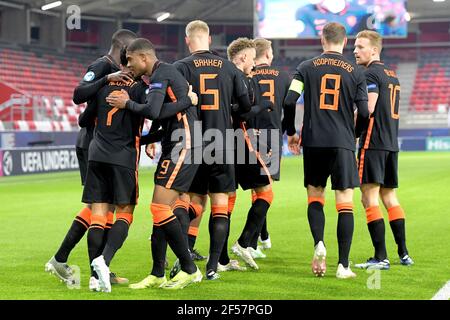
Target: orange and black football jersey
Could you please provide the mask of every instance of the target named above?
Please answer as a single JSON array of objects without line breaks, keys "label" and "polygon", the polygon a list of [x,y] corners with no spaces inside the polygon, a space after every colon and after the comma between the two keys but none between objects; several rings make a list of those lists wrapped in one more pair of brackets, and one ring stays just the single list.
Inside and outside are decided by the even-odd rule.
[{"label": "orange and black football jersey", "polygon": [[216,144],[216,149],[225,149],[234,148],[234,144],[226,145],[226,130],[233,128],[231,117],[231,108],[233,97],[237,99],[242,96],[247,96],[248,92],[245,77],[236,66],[229,61],[208,51],[199,51],[173,64],[193,87],[193,91],[197,93],[199,100],[197,108],[202,125],[203,134],[210,129],[218,130],[223,135],[222,148],[219,142],[213,139]]},{"label": "orange and black football jersey", "polygon": [[399,114],[400,84],[395,72],[387,67],[381,61],[375,61],[369,65],[365,72],[368,92],[378,93],[378,97],[374,112],[371,116],[367,130],[363,131],[362,137],[360,140],[360,147],[366,149],[373,149],[391,151],[399,151],[398,142]]},{"label": "orange and black football jersey", "polygon": [[[113,60],[110,56],[104,56],[95,60],[88,68],[83,78],[79,83],[78,87],[90,84],[100,79],[105,77],[110,74],[120,70],[120,68]],[[90,123],[87,127],[81,129],[77,137],[76,146],[80,148],[87,149],[89,148],[89,145],[93,137],[94,123]],[[96,102],[93,100],[87,102],[88,105]],[[80,98],[74,94],[74,101]]]},{"label": "orange and black football jersey", "polygon": [[254,84],[255,92],[256,104],[259,104],[262,99],[270,100],[273,104],[273,109],[263,111],[246,123],[251,127],[262,129],[281,129],[281,120],[283,112],[284,100],[288,92],[290,84],[290,79],[288,74],[268,65],[263,64],[256,66],[254,71],[252,74],[252,80]]},{"label": "orange and black football jersey", "polygon": [[[184,144],[184,148],[189,149],[193,147],[201,146],[201,139],[195,139],[194,128],[194,122],[199,120],[196,107],[191,105],[191,106],[174,116],[160,120],[161,125],[164,132],[161,143],[163,151],[170,150],[179,141],[172,141],[172,135],[175,130],[180,130],[181,138]],[[187,96],[189,89],[188,83],[173,65],[165,63],[158,63],[150,78],[150,94],[160,93],[165,95],[164,103],[176,102],[182,98]]]},{"label": "orange and black football jersey", "polygon": [[303,62],[298,66],[293,78],[300,81],[304,84],[304,114],[302,134],[302,145],[309,147],[319,147],[342,148],[350,150],[355,150],[356,143],[355,136],[354,113],[354,104],[359,101],[367,101],[367,91],[365,78],[362,70],[339,53],[335,52],[326,52],[319,56]]},{"label": "orange and black football jersey", "polygon": [[118,82],[112,82],[105,86],[98,92],[96,101],[97,109],[97,122],[94,132],[94,136],[89,148],[89,160],[122,166],[136,170],[139,159],[140,143],[140,139],[143,122],[143,117],[125,109],[112,108],[105,100],[110,94],[119,93],[122,89],[127,91],[131,99],[137,101],[141,101],[145,100],[145,95],[146,85],[143,81],[137,82],[131,81],[126,83]]},{"label": "orange and black football jersey", "polygon": [[263,64],[255,67],[252,78],[253,86],[255,89],[256,104],[260,104],[261,100],[270,100],[273,104],[273,110],[265,110],[256,115],[255,117],[248,120],[247,124],[249,128],[262,129],[275,129],[280,130],[280,148],[282,144],[282,129],[281,120],[283,115],[284,101],[289,89],[290,83],[290,79],[288,74],[268,65]]}]

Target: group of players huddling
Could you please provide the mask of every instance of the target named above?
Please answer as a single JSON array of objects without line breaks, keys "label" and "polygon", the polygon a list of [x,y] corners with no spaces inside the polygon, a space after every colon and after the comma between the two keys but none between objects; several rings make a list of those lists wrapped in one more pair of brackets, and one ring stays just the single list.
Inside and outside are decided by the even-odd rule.
[{"label": "group of players huddling", "polygon": [[[111,284],[127,284],[129,279],[119,277],[108,269],[111,261],[126,239],[138,197],[138,169],[141,145],[145,145],[148,157],[155,157],[155,143],[160,140],[162,151],[154,176],[154,190],[150,208],[153,221],[151,240],[152,269],[149,275],[139,283],[128,285],[132,289],[156,288],[179,289],[202,280],[203,275],[193,261],[204,259],[194,248],[199,224],[209,196],[211,211],[209,219],[210,246],[205,275],[207,280],[217,280],[224,271],[243,271],[248,269],[228,256],[228,239],[238,184],[245,190],[251,189],[252,201],[244,228],[230,250],[251,268],[260,269],[255,260],[266,256],[262,250],[271,248],[271,241],[267,231],[266,216],[273,199],[272,183],[280,178],[282,135],[287,133],[289,151],[298,155],[303,147],[304,183],[308,197],[307,214],[314,242],[312,270],[316,276],[324,276],[326,269],[326,248],[324,242],[324,212],[326,183],[330,175],[338,213],[337,235],[339,258],[336,276],[342,279],[356,277],[349,265],[349,255],[353,234],[353,188],[360,187],[375,255],[366,262],[354,266],[361,268],[390,269],[385,243],[385,225],[379,203],[380,197],[388,213],[401,264],[412,265],[405,242],[405,216],[396,196],[397,182],[399,102],[400,85],[395,73],[380,61],[383,40],[375,31],[362,31],[357,35],[354,52],[356,64],[341,55],[347,43],[345,28],[338,23],[328,23],[322,30],[321,41],[324,52],[319,56],[301,63],[290,80],[288,74],[271,66],[273,55],[271,42],[265,39],[238,38],[229,45],[226,60],[210,50],[211,37],[207,23],[195,19],[187,25],[185,39],[191,55],[172,64],[159,61],[152,43],[123,28],[113,35],[109,53],[93,62],[74,93],[74,103],[88,105],[79,118],[80,131],[76,147],[84,189],[82,199],[86,205],[76,217],[56,254],[45,264],[45,270],[67,283],[74,282],[73,271],[67,264],[69,254],[87,231],[88,252],[91,268],[89,290],[111,292]],[[296,101],[304,94],[304,115],[300,138],[295,127]],[[172,249],[177,259],[167,280],[165,268],[167,244]],[[148,135],[141,136],[145,118],[153,121]],[[358,156],[354,151],[359,137]]]}]

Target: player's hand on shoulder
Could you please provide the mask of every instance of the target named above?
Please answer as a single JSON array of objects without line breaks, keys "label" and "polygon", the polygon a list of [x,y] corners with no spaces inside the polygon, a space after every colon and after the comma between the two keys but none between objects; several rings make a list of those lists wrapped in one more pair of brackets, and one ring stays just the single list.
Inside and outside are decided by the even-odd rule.
[{"label": "player's hand on shoulder", "polygon": [[107,81],[110,82],[121,82],[126,83],[133,80],[131,73],[122,71],[117,71],[117,72],[109,74],[107,77]]},{"label": "player's hand on shoulder", "polygon": [[128,93],[124,90],[119,91],[114,91],[107,96],[106,101],[110,106],[121,109],[124,109],[128,100],[130,100]]},{"label": "player's hand on shoulder", "polygon": [[189,85],[188,97],[192,100],[191,101],[192,105],[196,106],[198,103],[198,97],[196,93],[192,91],[192,85]]},{"label": "player's hand on shoulder", "polygon": [[299,155],[300,153],[299,137],[298,134],[294,134],[293,136],[288,136],[288,147],[289,151],[295,155]]}]

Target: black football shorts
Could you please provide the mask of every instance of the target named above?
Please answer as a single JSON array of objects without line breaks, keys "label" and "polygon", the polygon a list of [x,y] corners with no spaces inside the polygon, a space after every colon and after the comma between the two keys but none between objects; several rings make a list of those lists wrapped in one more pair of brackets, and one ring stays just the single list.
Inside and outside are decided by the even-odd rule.
[{"label": "black football shorts", "polygon": [[161,154],[154,176],[154,183],[163,187],[181,192],[188,192],[200,165],[195,163],[194,154],[196,149],[182,149],[178,152],[172,154],[173,150],[169,150]]},{"label": "black football shorts", "polygon": [[398,188],[398,152],[395,152],[382,150],[360,149],[358,153],[359,175],[361,184],[380,184],[381,187],[388,188]]},{"label": "black football shorts", "polygon": [[138,183],[138,172],[130,168],[101,162],[89,161],[88,166],[85,185],[83,191],[82,202],[87,203],[106,203],[118,205],[133,205],[137,204],[139,192]]},{"label": "black football shorts", "polygon": [[234,159],[233,161],[234,154],[234,150],[219,150],[214,153],[214,159],[209,159],[203,158],[203,161],[198,170],[190,187],[189,192],[204,195],[208,193],[225,193],[234,192],[236,189],[236,181]]},{"label": "black football shorts", "polygon": [[304,175],[304,186],[307,187],[309,185],[316,187],[321,187],[325,188],[329,177],[331,176],[332,190],[343,190],[351,188],[359,187],[359,183],[356,159],[355,152],[347,149],[339,148],[335,148],[303,147]]}]

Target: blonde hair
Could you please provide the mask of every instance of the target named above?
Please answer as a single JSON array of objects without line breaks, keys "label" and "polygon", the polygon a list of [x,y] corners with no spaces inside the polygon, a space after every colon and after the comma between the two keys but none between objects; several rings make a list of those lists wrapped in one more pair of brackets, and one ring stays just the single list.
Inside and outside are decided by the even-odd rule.
[{"label": "blonde hair", "polygon": [[190,22],[189,22],[186,27],[185,32],[187,37],[190,37],[197,33],[202,32],[207,34],[208,36],[209,34],[209,29],[208,24],[203,21],[199,20],[195,20]]},{"label": "blonde hair", "polygon": [[272,42],[266,39],[262,38],[257,38],[253,40],[256,50],[256,57],[257,59],[260,58],[271,48]]},{"label": "blonde hair", "polygon": [[241,37],[231,42],[227,49],[227,55],[229,60],[233,60],[241,51],[250,48],[256,48],[255,43],[250,39],[243,37]]},{"label": "blonde hair", "polygon": [[378,32],[370,30],[364,30],[360,32],[356,35],[357,40],[359,38],[365,38],[369,40],[371,45],[378,48],[380,53],[382,50],[382,37]]}]

